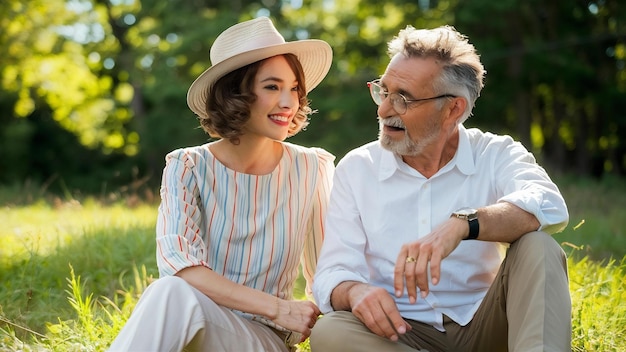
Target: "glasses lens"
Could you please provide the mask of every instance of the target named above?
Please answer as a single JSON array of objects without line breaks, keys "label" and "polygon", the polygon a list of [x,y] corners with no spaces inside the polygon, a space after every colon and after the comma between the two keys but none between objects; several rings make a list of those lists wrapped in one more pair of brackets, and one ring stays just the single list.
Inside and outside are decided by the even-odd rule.
[{"label": "glasses lens", "polygon": [[380,105],[384,99],[384,95],[382,87],[376,82],[370,82],[369,85],[371,95],[374,102],[378,105]]},{"label": "glasses lens", "polygon": [[393,108],[397,113],[402,114],[406,113],[407,107],[407,103],[404,97],[399,94],[395,93],[387,93],[379,83],[378,81],[367,82],[370,89],[370,93],[373,100],[377,105],[381,105],[384,100],[388,97]]},{"label": "glasses lens", "polygon": [[406,112],[407,108],[407,104],[405,99],[402,95],[396,93],[388,94],[391,101],[392,106],[395,111],[400,114],[404,114]]}]

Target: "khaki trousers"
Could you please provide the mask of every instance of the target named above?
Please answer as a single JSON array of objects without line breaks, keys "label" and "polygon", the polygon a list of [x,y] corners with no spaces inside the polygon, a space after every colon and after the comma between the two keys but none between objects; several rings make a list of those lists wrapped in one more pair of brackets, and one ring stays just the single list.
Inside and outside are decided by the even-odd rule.
[{"label": "khaki trousers", "polygon": [[109,351],[132,352],[199,351],[223,352],[232,351],[269,351],[284,352],[288,351],[284,341],[268,326],[246,319],[215,303],[205,295],[177,276],[169,276],[158,279],[148,287],[140,299],[126,324],[110,347]]},{"label": "khaki trousers", "polygon": [[531,232],[523,236],[511,245],[496,277],[474,317],[468,325],[462,327],[444,315],[444,325],[446,332],[441,332],[426,324],[407,319],[413,328],[396,342],[375,335],[350,312],[341,311],[329,313],[317,321],[310,338],[311,352],[342,352],[357,351],[361,352],[428,351],[475,351],[480,352],[513,351],[518,352],[571,351],[571,301],[568,282],[566,257],[562,249],[552,237],[542,232]]}]

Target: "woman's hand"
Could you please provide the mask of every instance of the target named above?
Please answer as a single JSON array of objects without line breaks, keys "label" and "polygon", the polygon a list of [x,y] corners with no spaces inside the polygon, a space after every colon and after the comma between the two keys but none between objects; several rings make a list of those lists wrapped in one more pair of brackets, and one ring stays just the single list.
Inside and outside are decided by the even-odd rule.
[{"label": "woman's hand", "polygon": [[276,297],[276,314],[272,321],[277,324],[285,328],[302,334],[301,343],[310,336],[312,329],[321,313],[318,307],[313,302],[304,300],[284,300]]}]

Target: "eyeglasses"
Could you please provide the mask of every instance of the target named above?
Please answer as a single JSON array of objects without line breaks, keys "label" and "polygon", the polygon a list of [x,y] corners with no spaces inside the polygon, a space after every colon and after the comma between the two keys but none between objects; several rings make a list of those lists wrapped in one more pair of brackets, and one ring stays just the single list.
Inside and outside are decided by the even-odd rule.
[{"label": "eyeglasses", "polygon": [[409,103],[414,103],[416,102],[434,100],[444,98],[453,98],[457,96],[450,94],[445,94],[433,97],[427,98],[409,100],[406,97],[399,93],[390,93],[385,90],[380,84],[380,80],[378,79],[367,83],[370,90],[371,96],[373,100],[379,107],[388,96],[393,108],[397,113],[402,114],[406,113]]}]

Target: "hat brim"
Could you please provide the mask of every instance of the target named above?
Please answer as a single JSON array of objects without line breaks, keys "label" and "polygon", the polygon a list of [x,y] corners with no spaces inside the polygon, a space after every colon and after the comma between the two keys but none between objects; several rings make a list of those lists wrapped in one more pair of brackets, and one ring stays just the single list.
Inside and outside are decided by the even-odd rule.
[{"label": "hat brim", "polygon": [[217,80],[227,74],[237,69],[252,63],[278,55],[290,53],[297,56],[303,68],[307,93],[314,89],[326,76],[332,64],[332,50],[329,44],[321,40],[311,39],[291,42],[270,46],[241,53],[233,56],[210,67],[197,77],[188,90],[187,99],[188,106],[196,115],[207,118],[206,103],[210,90]]}]

